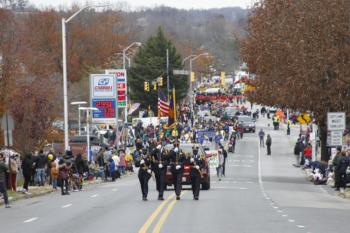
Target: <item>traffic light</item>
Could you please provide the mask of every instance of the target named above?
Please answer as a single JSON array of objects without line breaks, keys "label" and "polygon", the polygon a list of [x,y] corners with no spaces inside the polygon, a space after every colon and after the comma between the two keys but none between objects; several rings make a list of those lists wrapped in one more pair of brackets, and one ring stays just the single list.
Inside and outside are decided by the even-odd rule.
[{"label": "traffic light", "polygon": [[163,85],[163,77],[159,77],[159,86],[162,87]]},{"label": "traffic light", "polygon": [[156,91],[157,89],[157,83],[155,83],[157,82],[153,83],[153,90]]},{"label": "traffic light", "polygon": [[191,82],[195,82],[196,80],[195,76],[195,72],[191,72],[190,75],[190,80]]},{"label": "traffic light", "polygon": [[144,90],[146,91],[150,91],[150,89],[149,82],[145,81],[144,84]]}]

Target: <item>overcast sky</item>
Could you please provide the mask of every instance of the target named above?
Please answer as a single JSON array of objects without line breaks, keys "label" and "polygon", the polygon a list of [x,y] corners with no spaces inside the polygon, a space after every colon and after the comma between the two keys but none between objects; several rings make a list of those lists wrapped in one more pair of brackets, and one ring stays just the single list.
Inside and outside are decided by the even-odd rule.
[{"label": "overcast sky", "polygon": [[174,7],[184,9],[201,9],[216,8],[238,6],[244,8],[251,5],[254,0],[120,0],[122,1],[116,0],[71,0],[29,0],[29,2],[39,7],[58,6],[62,6],[69,7],[73,3],[86,4],[86,2],[99,3],[108,3],[117,4],[121,2],[126,2],[129,6],[133,8],[144,7],[152,7],[162,5]]}]

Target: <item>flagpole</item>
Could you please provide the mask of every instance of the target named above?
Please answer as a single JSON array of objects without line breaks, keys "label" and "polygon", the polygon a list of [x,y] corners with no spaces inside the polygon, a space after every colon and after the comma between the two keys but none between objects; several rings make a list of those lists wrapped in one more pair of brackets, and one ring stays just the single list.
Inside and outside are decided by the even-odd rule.
[{"label": "flagpole", "polygon": [[175,88],[173,88],[173,98],[174,112],[174,120],[175,126],[177,122],[177,118],[176,105],[176,101]]}]

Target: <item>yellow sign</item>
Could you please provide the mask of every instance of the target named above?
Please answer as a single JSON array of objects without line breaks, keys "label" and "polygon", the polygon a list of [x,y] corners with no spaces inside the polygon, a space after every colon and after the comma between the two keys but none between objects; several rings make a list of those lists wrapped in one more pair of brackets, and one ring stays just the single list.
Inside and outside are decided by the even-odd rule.
[{"label": "yellow sign", "polygon": [[191,82],[195,82],[195,72],[191,72],[191,77],[190,75]]},{"label": "yellow sign", "polygon": [[311,118],[308,114],[304,113],[300,114],[297,118],[297,121],[301,124],[307,124],[311,122]]},{"label": "yellow sign", "polygon": [[256,89],[256,87],[247,85],[246,87],[245,85],[245,91],[252,91]]}]

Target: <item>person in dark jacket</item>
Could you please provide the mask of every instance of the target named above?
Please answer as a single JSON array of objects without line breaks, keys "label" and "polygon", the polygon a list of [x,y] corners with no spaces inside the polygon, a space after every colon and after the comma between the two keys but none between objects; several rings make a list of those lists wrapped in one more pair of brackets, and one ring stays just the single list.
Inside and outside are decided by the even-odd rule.
[{"label": "person in dark jacket", "polygon": [[336,191],[339,191],[340,189],[340,181],[341,183],[340,178],[341,178],[338,172],[337,168],[340,160],[342,156],[341,153],[342,148],[341,147],[337,147],[337,152],[335,156],[332,161],[332,167],[334,171],[335,185]]},{"label": "person in dark jacket", "polygon": [[193,196],[194,200],[199,200],[200,186],[202,177],[202,173],[201,171],[204,166],[204,162],[200,155],[199,154],[199,149],[198,147],[194,147],[192,153],[193,153],[190,159],[191,168],[190,173],[191,180],[192,184],[192,188]]},{"label": "person in dark jacket", "polygon": [[142,199],[143,201],[147,201],[148,191],[148,183],[152,173],[151,166],[151,157],[147,154],[147,150],[143,148],[142,153],[142,154],[139,160],[137,162],[136,160],[135,166],[140,168],[139,169],[138,176],[141,188],[142,194]]},{"label": "person in dark jacket", "polygon": [[4,199],[5,207],[6,208],[10,208],[8,197],[6,186],[6,182],[5,177],[6,177],[6,173],[9,173],[9,169],[7,165],[6,166],[4,161],[5,159],[4,154],[0,153],[0,193],[2,193]]},{"label": "person in dark jacket", "polygon": [[169,152],[168,159],[169,163],[171,167],[171,170],[173,181],[176,196],[176,200],[180,200],[181,193],[182,189],[182,181],[183,173],[185,158],[184,154],[180,151],[178,142],[174,142],[174,148]]},{"label": "person in dark jacket", "polygon": [[342,193],[346,187],[346,171],[348,167],[350,164],[349,157],[347,157],[345,152],[343,150],[340,157],[335,170],[337,174],[338,178],[338,185],[337,190],[340,190]]},{"label": "person in dark jacket", "polygon": [[268,133],[266,141],[267,151],[267,155],[271,155],[271,150],[272,140],[270,135]]},{"label": "person in dark jacket", "polygon": [[164,195],[165,185],[165,180],[167,167],[166,158],[167,155],[165,149],[162,150],[162,148],[160,144],[152,151],[151,155],[152,161],[152,168],[154,172],[156,180],[156,187],[159,194],[158,195],[158,200],[164,200],[163,193]]},{"label": "person in dark jacket", "polygon": [[34,161],[35,165],[35,182],[40,186],[44,186],[46,177],[45,175],[45,171],[47,166],[47,158],[44,154],[42,149],[39,153],[39,154],[35,159]]},{"label": "person in dark jacket", "polygon": [[28,192],[28,186],[32,176],[33,166],[33,159],[32,154],[28,153],[29,154],[26,154],[22,162],[21,167],[24,178],[24,182],[23,186],[24,192]]}]

